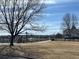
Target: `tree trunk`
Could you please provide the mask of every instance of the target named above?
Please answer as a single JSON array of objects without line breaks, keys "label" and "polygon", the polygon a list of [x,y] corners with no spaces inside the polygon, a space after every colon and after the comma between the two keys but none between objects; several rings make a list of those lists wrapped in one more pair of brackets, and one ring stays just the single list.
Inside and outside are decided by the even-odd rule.
[{"label": "tree trunk", "polygon": [[10,46],[14,46],[13,42],[15,37],[13,36],[11,36],[10,41]]}]

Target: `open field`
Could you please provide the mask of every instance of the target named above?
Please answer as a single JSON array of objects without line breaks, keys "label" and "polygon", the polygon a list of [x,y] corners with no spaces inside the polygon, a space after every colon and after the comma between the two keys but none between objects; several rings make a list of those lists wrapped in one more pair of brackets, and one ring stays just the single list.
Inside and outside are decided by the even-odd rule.
[{"label": "open field", "polygon": [[24,44],[15,44],[15,46],[14,47],[10,47],[6,45],[0,45],[0,54],[5,55],[14,55],[15,56],[28,57],[26,56],[31,57],[37,59],[79,59],[79,42],[64,41],[63,41],[45,41],[41,42],[30,43]]}]

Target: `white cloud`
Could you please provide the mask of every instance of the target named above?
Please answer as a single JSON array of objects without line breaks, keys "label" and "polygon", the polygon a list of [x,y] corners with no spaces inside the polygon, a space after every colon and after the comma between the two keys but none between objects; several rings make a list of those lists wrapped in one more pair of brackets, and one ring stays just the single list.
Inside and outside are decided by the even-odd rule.
[{"label": "white cloud", "polygon": [[55,0],[56,3],[64,3],[75,2],[79,2],[78,0]]},{"label": "white cloud", "polygon": [[47,4],[53,4],[64,3],[76,2],[79,2],[79,0],[44,0],[44,3]]},{"label": "white cloud", "polygon": [[47,4],[55,4],[56,3],[55,0],[44,0],[44,3]]},{"label": "white cloud", "polygon": [[51,16],[56,15],[56,14],[44,13],[41,13],[39,14],[36,15],[48,16]]}]

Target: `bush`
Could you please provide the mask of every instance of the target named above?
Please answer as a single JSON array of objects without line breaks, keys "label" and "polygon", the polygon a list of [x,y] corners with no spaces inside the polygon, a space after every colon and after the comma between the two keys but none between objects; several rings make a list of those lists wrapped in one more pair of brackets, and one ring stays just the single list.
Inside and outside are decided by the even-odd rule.
[{"label": "bush", "polygon": [[50,40],[52,41],[56,40],[54,39],[54,38]]}]

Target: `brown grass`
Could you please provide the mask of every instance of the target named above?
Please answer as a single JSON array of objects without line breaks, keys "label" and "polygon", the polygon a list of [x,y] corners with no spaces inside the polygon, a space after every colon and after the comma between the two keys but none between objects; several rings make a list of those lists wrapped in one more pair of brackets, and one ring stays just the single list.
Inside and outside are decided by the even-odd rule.
[{"label": "brown grass", "polygon": [[[79,42],[64,41],[63,41],[44,41],[44,42],[30,43],[28,43],[24,45],[20,44],[22,45],[15,45],[14,47],[10,48],[9,46],[1,46],[0,49],[1,51],[2,48],[1,54],[8,54],[12,55],[10,54],[14,55],[27,56],[32,57],[38,59],[79,59]],[[2,49],[4,47],[6,48],[4,49]]]}]

